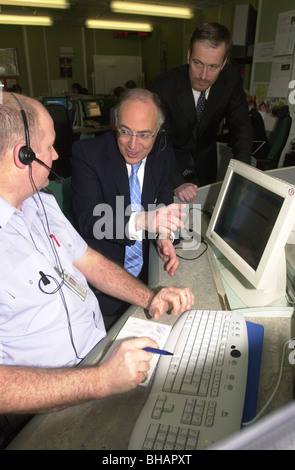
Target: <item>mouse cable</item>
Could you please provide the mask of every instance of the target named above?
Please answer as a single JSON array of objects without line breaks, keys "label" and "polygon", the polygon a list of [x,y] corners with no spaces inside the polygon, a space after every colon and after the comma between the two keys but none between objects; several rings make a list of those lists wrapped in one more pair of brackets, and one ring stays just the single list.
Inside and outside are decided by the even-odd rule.
[{"label": "mouse cable", "polygon": [[196,260],[202,256],[206,252],[208,248],[208,244],[207,243],[203,237],[201,237],[201,244],[204,244],[205,246],[205,247],[201,253],[196,256],[192,258],[187,258],[178,254],[177,251],[178,250],[183,250],[181,249],[183,248],[175,246],[176,256],[179,258],[187,261],[191,261]]}]

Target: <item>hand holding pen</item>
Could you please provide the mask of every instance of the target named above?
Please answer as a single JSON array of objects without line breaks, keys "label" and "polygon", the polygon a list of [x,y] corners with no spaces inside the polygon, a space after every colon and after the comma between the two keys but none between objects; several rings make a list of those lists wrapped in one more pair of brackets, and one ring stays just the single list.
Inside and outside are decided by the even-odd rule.
[{"label": "hand holding pen", "polygon": [[155,354],[164,355],[172,355],[174,354],[165,350],[158,349],[156,348],[146,347],[142,349],[144,350]]}]

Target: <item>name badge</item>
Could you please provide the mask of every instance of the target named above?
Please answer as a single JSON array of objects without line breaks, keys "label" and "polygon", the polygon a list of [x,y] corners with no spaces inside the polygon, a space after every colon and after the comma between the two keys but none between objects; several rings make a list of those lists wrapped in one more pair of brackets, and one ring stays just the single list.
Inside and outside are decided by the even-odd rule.
[{"label": "name badge", "polygon": [[68,273],[64,268],[62,274],[56,267],[54,268],[58,274],[64,282],[67,287],[69,288],[83,301],[85,300],[87,292],[87,289],[82,285],[69,273]]}]

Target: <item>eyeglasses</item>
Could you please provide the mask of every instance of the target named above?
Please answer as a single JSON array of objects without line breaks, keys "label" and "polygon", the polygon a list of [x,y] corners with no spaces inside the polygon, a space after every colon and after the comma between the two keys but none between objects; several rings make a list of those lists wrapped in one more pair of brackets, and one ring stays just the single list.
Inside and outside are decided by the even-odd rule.
[{"label": "eyeglasses", "polygon": [[134,137],[135,137],[139,140],[146,143],[151,139],[156,136],[156,135],[158,131],[153,134],[151,134],[147,132],[139,132],[135,134],[133,134],[131,130],[123,128],[117,128],[118,134],[121,139],[128,139]]}]

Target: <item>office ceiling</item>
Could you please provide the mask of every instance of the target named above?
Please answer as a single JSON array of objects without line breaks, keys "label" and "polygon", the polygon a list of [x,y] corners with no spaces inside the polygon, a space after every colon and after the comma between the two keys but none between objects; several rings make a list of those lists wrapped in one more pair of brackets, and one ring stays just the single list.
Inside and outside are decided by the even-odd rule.
[{"label": "office ceiling", "polygon": [[[146,17],[148,16],[116,14],[111,12],[108,0],[69,0],[71,5],[69,9],[65,10],[28,7],[6,6],[7,5],[0,6],[0,12],[4,14],[11,14],[36,15],[40,16],[45,15],[49,15],[53,17],[55,24],[64,25],[83,25],[86,18],[124,20],[137,21],[164,22],[166,18],[158,18],[154,16]],[[152,3],[164,5],[186,6],[198,9],[213,7],[229,2],[231,0],[161,0],[157,1],[149,0],[133,0],[142,3]]]}]

